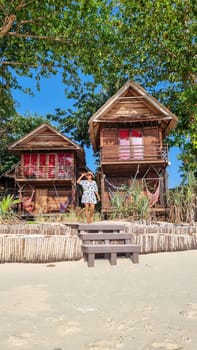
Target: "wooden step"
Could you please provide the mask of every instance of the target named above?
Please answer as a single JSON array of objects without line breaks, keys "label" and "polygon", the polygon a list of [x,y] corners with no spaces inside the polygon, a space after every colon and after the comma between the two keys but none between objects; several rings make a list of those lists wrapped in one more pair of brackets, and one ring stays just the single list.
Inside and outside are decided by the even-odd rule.
[{"label": "wooden step", "polygon": [[100,241],[111,240],[115,241],[121,240],[128,241],[125,243],[127,243],[131,242],[132,236],[131,234],[121,233],[80,233],[79,236],[82,240],[83,241]]},{"label": "wooden step", "polygon": [[131,254],[131,256],[133,263],[138,263],[139,261],[140,246],[139,245],[131,244],[82,244],[82,248],[84,255],[85,258],[87,259],[88,267],[94,267],[95,255],[104,253],[105,254],[109,254],[111,265],[116,265],[117,261],[117,255],[118,253],[122,253]]},{"label": "wooden step", "polygon": [[113,224],[98,223],[96,224],[83,224],[79,225],[78,229],[79,235],[82,241],[82,249],[85,259],[88,263],[88,267],[94,267],[95,255],[98,254],[104,254],[105,258],[109,258],[112,265],[115,265],[117,262],[117,253],[124,253],[127,257],[131,257],[134,263],[138,263],[139,259],[138,255],[139,255],[141,249],[140,245],[132,244],[132,235],[125,232],[125,225],[113,223]]},{"label": "wooden step", "polygon": [[116,232],[124,231],[125,229],[125,225],[121,224],[108,224],[98,223],[96,224],[82,224],[78,226],[78,231],[81,232]]}]

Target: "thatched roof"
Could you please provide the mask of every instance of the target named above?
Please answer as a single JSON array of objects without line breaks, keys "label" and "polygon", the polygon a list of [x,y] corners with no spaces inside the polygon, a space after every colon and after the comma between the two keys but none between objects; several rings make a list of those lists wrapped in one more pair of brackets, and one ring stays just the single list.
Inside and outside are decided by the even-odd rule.
[{"label": "thatched roof", "polygon": [[23,151],[40,151],[44,150],[54,151],[61,150],[59,151],[71,150],[76,152],[77,156],[80,160],[83,165],[85,162],[85,154],[83,148],[73,141],[61,133],[56,129],[48,124],[44,123],[39,126],[23,137],[9,146],[9,150],[14,152],[15,154],[19,154]]},{"label": "thatched roof", "polygon": [[[169,109],[164,106],[159,102],[152,96],[147,93],[141,86],[136,83],[132,81],[128,81],[102,106],[93,114],[89,121],[89,132],[91,141],[94,149],[97,150],[99,147],[99,141],[100,125],[106,121],[109,121],[109,116],[111,110],[115,108],[119,108],[116,106],[121,103],[128,103],[130,98],[131,110],[130,116],[122,114],[117,117],[111,117],[111,121],[116,122],[128,121],[130,122],[156,120],[160,120],[161,122],[164,136],[168,135],[171,130],[175,128],[178,120],[177,116],[172,113]],[[143,113],[136,115],[132,109],[132,103],[139,103],[143,108],[149,109],[149,113]]]}]

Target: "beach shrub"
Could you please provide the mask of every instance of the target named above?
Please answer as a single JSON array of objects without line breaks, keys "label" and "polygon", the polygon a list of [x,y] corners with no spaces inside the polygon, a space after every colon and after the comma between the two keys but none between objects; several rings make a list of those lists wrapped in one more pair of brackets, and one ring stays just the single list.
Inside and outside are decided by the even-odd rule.
[{"label": "beach shrub", "polygon": [[[85,208],[77,207],[75,209],[69,208],[69,209],[62,217],[62,221],[67,222],[86,222],[85,212]],[[93,218],[93,221],[99,221],[101,220],[101,216],[99,212],[95,211]]]},{"label": "beach shrub", "polygon": [[[40,214],[37,218],[37,222],[63,222],[67,223],[66,222],[72,223],[70,222],[79,222],[81,223],[86,222],[85,211],[85,209],[80,207],[76,207],[75,209],[71,208],[68,209],[64,214],[56,213],[49,215],[50,216]],[[93,221],[99,221],[101,220],[101,216],[99,212],[95,211],[93,219]]]},{"label": "beach shrub", "polygon": [[120,188],[112,194],[111,199],[112,213],[110,217],[112,219],[118,218],[119,219],[139,220],[141,221],[149,219],[150,215],[149,199],[144,192],[142,186],[138,184],[134,184],[133,186],[129,187],[125,185]]},{"label": "beach shrub", "polygon": [[197,197],[196,195],[197,181],[193,172],[189,172],[185,178],[182,185],[174,189],[169,191],[168,195],[169,217],[169,221],[177,224],[183,222],[192,224],[195,220],[195,213],[197,206]]},{"label": "beach shrub", "polygon": [[0,201],[0,223],[11,223],[19,221],[20,219],[13,209],[16,204],[20,203],[20,200],[18,199],[14,199],[14,196],[12,195],[6,195],[5,197],[4,195]]}]

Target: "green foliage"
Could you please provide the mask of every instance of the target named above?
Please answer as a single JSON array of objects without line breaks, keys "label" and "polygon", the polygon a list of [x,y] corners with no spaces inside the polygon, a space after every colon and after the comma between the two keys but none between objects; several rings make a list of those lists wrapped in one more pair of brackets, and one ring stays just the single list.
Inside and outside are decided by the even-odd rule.
[{"label": "green foliage", "polygon": [[14,220],[18,219],[16,213],[15,214],[12,207],[20,202],[20,200],[16,199],[11,195],[6,195],[8,196],[3,196],[3,197],[0,201],[0,223],[11,222],[16,221]]},{"label": "green foliage", "polygon": [[111,197],[111,204],[113,212],[112,211],[111,218],[127,219],[132,220],[145,220],[149,218],[150,214],[149,200],[147,196],[144,194],[142,186],[138,184],[132,183],[134,184],[130,187],[122,185],[116,192],[115,191]]},{"label": "green foliage", "polygon": [[[96,0],[92,0],[88,3],[83,0],[74,1],[56,0],[28,1],[13,1],[1,0],[0,13],[0,37],[2,50],[0,54],[1,67],[4,72],[4,83],[7,87],[24,89],[19,85],[16,74],[11,74],[8,67],[12,67],[17,75],[35,78],[36,85],[39,89],[39,81],[42,76],[48,77],[62,67],[63,71],[62,75],[64,83],[73,83],[78,80],[78,69],[81,67],[86,73],[96,69],[98,57],[102,58],[102,49],[104,41],[109,42],[109,37],[111,30],[109,24],[114,16],[113,11],[113,2],[108,1]],[[101,46],[99,49],[99,41],[99,37],[101,40]]]},{"label": "green foliage", "polygon": [[[74,209],[70,208],[69,209],[62,217],[62,221],[67,222],[86,222],[86,219],[85,212],[84,208],[83,208],[78,207]],[[95,212],[93,218],[93,222],[97,221],[101,221],[101,217],[99,212]]]},{"label": "green foliage", "polygon": [[197,209],[197,198],[196,193],[197,185],[197,181],[193,172],[191,170],[185,177],[185,178],[181,187],[177,188],[174,190],[169,191],[168,197],[169,213],[169,221],[177,223],[177,224],[183,222],[190,223],[190,224],[194,222],[196,207]]},{"label": "green foliage", "polygon": [[[69,209],[66,213],[62,214],[56,214],[48,216],[43,216],[41,213],[37,219],[37,222],[66,222],[64,223],[73,222],[71,223],[82,222],[80,223],[86,222],[85,212],[84,208],[82,208],[78,207],[74,209],[70,208]],[[95,212],[94,214],[93,221],[101,221],[101,216],[99,212]]]},{"label": "green foliage", "polygon": [[[83,147],[84,145],[88,147],[90,146],[90,139],[88,129],[88,122],[92,115],[117,91],[117,87],[114,83],[109,87],[107,91],[93,82],[84,82],[83,85],[81,81],[76,86],[67,93],[67,98],[73,100],[73,109],[64,110],[56,109],[56,114],[48,114],[46,117],[49,122],[55,122],[58,127],[62,133],[66,133]],[[94,154],[98,169],[100,164],[99,159],[99,153],[95,152]],[[122,85],[124,82],[122,80]]]},{"label": "green foliage", "polygon": [[111,217],[112,219],[117,218],[121,219],[126,217],[128,214],[127,206],[126,201],[126,196],[125,192],[126,188],[124,187],[122,187],[122,189],[115,191],[111,197],[111,204],[112,210]]},{"label": "green foliage", "polygon": [[[39,83],[41,76],[48,77],[61,69],[63,82],[67,87],[66,94],[77,102],[74,107],[74,111],[57,111],[56,116],[49,116],[59,122],[62,130],[70,133],[75,139],[83,144],[88,144],[88,117],[129,78],[135,80],[173,111],[179,118],[179,123],[170,142],[181,147],[183,164],[184,169],[195,169],[197,154],[197,148],[196,129],[197,125],[196,114],[197,99],[196,86],[196,0],[160,0],[156,1],[150,0],[137,1],[133,0],[95,0],[87,1],[81,0],[71,1],[65,0],[19,1],[1,0],[0,13],[0,118],[7,117],[13,117],[15,106],[11,93],[11,89],[19,89],[31,93],[19,84],[18,76],[26,76],[34,79],[36,87],[40,88]],[[86,75],[86,81],[93,81],[93,85],[82,85],[80,78],[81,74]]]},{"label": "green foliage", "polygon": [[144,194],[142,186],[138,185],[135,185],[132,189],[131,197],[132,199],[131,206],[132,204],[133,216],[136,217],[138,219],[143,220],[148,218],[149,214],[149,201],[148,197]]},{"label": "green foliage", "polygon": [[18,159],[8,151],[9,145],[28,133],[41,124],[46,120],[40,116],[34,115],[36,116],[27,116],[23,117],[18,114],[14,113],[12,116],[3,118],[0,117],[0,133],[1,137],[0,150],[0,174],[4,173],[7,170],[14,164],[16,163]]},{"label": "green foliage", "polygon": [[[98,88],[96,84],[89,82],[85,82],[84,85],[79,84],[72,90],[67,93],[67,97],[70,99],[73,99],[74,103],[73,104],[74,109],[63,110],[57,109],[55,115],[49,114],[46,116],[48,120],[53,122],[58,123],[58,126],[63,133],[69,133],[69,135],[83,146],[90,146],[90,141],[88,133],[88,122],[93,113],[95,113],[99,107],[105,103],[110,96],[110,90],[107,94],[105,91],[100,91],[98,94]],[[115,91],[111,92],[114,93]]]}]

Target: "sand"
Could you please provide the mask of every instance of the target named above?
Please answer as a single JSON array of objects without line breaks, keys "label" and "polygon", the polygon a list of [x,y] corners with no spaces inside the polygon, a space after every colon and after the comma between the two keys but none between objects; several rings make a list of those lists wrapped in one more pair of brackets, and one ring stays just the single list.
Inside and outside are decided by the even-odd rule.
[{"label": "sand", "polygon": [[111,266],[107,260],[101,259],[96,260],[94,268],[88,268],[86,263],[82,260],[74,262],[65,262],[50,264],[4,264],[0,265],[1,284],[0,289],[0,350],[22,349],[29,350],[137,350],[181,350],[197,350],[197,251],[183,251],[185,252],[162,253],[146,255],[140,255],[140,264],[134,264],[128,259],[120,257],[116,266]]}]

